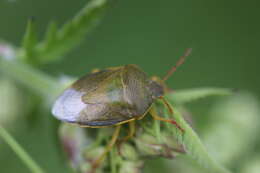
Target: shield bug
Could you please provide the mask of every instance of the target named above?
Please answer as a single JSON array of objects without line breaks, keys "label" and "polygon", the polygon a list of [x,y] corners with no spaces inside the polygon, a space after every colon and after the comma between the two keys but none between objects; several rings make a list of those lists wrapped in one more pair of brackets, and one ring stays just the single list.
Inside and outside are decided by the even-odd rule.
[{"label": "shield bug", "polygon": [[116,126],[115,131],[112,138],[103,154],[93,163],[93,168],[97,167],[116,142],[119,135],[121,125],[129,122],[130,128],[129,135],[122,140],[125,141],[134,135],[134,121],[142,119],[148,112],[151,114],[154,119],[174,124],[179,129],[183,132],[183,129],[173,120],[163,118],[157,115],[157,112],[152,103],[157,99],[161,99],[166,107],[167,107],[170,113],[174,113],[168,102],[165,100],[163,96],[167,90],[165,82],[176,70],[183,63],[185,59],[190,53],[192,49],[188,49],[182,57],[178,60],[177,64],[170,69],[164,78],[161,79],[157,77],[148,78],[144,72],[136,65],[128,65],[117,67],[108,68],[103,70],[96,70],[93,72],[84,76],[75,82],[60,95],[54,104],[52,112],[55,117],[65,122],[77,124],[83,127],[87,127],[98,128],[110,126]]}]

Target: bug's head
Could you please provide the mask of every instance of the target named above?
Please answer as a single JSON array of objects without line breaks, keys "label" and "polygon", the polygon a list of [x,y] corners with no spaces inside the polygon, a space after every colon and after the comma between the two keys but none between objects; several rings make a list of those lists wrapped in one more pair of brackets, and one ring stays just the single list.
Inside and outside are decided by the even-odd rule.
[{"label": "bug's head", "polygon": [[149,88],[152,94],[152,96],[154,99],[158,98],[162,96],[167,92],[167,88],[165,83],[158,77],[157,76],[153,76],[149,82]]},{"label": "bug's head", "polygon": [[175,66],[172,67],[162,79],[159,79],[161,78],[155,76],[150,80],[149,89],[151,90],[153,98],[157,98],[162,96],[166,93],[170,91],[170,90],[166,85],[165,81],[176,71],[178,67],[182,65],[184,62],[186,57],[191,53],[192,49],[190,48],[186,50],[183,56],[180,57]]}]

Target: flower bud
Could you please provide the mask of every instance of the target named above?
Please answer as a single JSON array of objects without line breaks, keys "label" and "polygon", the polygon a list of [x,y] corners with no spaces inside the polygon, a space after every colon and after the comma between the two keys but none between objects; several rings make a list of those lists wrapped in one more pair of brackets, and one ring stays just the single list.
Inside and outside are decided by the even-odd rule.
[{"label": "flower bud", "polygon": [[148,133],[144,133],[135,138],[135,142],[139,152],[140,152],[141,155],[149,157],[154,156],[159,156],[167,158],[175,158],[177,154],[183,153],[185,152],[182,146],[178,144],[176,140],[174,138],[171,133],[167,133],[167,131],[160,133],[160,140],[156,137]]}]

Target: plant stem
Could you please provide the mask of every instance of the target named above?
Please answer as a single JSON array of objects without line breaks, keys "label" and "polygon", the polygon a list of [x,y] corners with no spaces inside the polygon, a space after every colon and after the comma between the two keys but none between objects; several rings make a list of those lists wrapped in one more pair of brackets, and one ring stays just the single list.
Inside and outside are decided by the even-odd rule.
[{"label": "plant stem", "polygon": [[26,152],[15,140],[4,128],[0,126],[0,135],[3,139],[11,148],[18,156],[31,171],[31,172],[36,173],[44,173],[44,172],[40,167]]},{"label": "plant stem", "polygon": [[0,56],[0,71],[5,74],[17,81],[28,88],[32,89],[34,91],[39,94],[44,98],[49,100],[49,99],[54,97],[58,94],[60,90],[64,88],[59,82],[56,82],[55,78],[53,78],[42,72],[26,64],[22,63],[18,61],[10,60]]},{"label": "plant stem", "polygon": [[223,167],[212,158],[209,154],[198,136],[185,120],[182,117],[182,116],[175,106],[175,110],[173,115],[174,120],[183,128],[185,132],[183,133],[178,130],[179,129],[174,129],[173,131],[176,135],[178,142],[184,145],[185,149],[189,156],[195,160],[201,165],[212,173],[231,173],[231,172]]}]

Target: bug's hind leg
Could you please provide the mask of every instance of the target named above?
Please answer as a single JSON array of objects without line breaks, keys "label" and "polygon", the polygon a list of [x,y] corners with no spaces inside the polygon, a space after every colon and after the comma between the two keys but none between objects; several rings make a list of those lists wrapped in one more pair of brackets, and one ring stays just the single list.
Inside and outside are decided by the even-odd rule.
[{"label": "bug's hind leg", "polygon": [[121,128],[120,124],[119,126],[116,126],[116,128],[110,141],[106,147],[104,152],[94,161],[92,165],[92,169],[91,173],[96,171],[94,170],[97,168],[98,168],[101,163],[104,159],[107,154],[112,148],[116,142],[119,135],[119,133]]},{"label": "bug's hind leg", "polygon": [[[157,120],[170,123],[174,125],[180,130],[182,131],[183,134],[185,132],[183,128],[181,128],[179,124],[175,121],[171,119],[166,119],[164,118],[159,116],[155,108],[152,106],[149,112],[150,112],[151,116],[156,120]],[[169,110],[169,112],[174,112],[171,110],[173,109]]]}]

